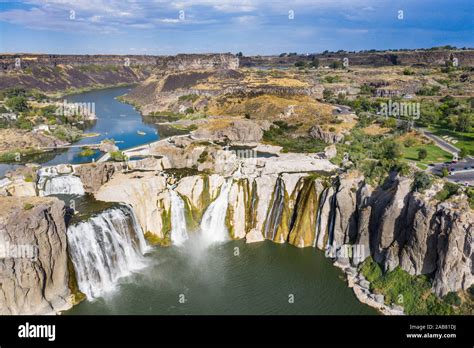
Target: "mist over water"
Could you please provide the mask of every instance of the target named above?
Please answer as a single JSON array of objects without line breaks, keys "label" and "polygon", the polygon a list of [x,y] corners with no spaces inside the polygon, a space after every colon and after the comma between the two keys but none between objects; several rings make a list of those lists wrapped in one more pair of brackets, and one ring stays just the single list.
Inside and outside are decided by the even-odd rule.
[{"label": "mist over water", "polygon": [[[116,290],[92,301],[83,302],[65,314],[376,314],[375,310],[359,302],[345,283],[342,272],[333,266],[321,251],[311,248],[300,249],[289,245],[276,244],[269,241],[253,244],[247,244],[243,241],[230,241],[203,247],[202,241],[197,234],[190,234],[190,237],[182,247],[157,248],[147,255],[147,266],[139,272],[123,278],[118,282]],[[288,303],[288,294],[293,294],[296,300],[293,304]],[[187,302],[179,303],[183,295]]]}]

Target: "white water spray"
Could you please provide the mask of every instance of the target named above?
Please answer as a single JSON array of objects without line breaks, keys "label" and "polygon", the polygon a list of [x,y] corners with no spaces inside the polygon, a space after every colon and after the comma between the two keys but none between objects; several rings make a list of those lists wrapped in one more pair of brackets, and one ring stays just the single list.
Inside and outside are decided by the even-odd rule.
[{"label": "white water spray", "polygon": [[46,196],[58,194],[70,194],[81,195],[85,194],[85,191],[81,179],[73,174],[72,167],[70,173],[59,173],[57,168],[53,166],[54,167],[49,167],[41,168],[38,172],[39,179],[38,182],[38,187],[40,196]]},{"label": "white water spray", "polygon": [[96,216],[69,227],[67,233],[70,254],[74,267],[79,288],[90,300],[115,289],[117,280],[122,277],[129,275],[132,271],[140,269],[145,265],[142,255],[146,250],[146,245],[142,231],[131,208],[127,206],[122,206],[115,208],[107,209]]},{"label": "white water spray", "polygon": [[189,237],[188,236],[186,224],[184,203],[182,199],[174,190],[170,190],[171,202],[171,240],[173,245],[181,246]]},{"label": "white water spray", "polygon": [[232,182],[232,179],[228,179],[221,187],[220,193],[216,200],[213,201],[206,210],[202,218],[201,224],[200,224],[202,236],[207,245],[228,240],[229,238],[228,232],[225,221],[228,205],[228,197]]}]

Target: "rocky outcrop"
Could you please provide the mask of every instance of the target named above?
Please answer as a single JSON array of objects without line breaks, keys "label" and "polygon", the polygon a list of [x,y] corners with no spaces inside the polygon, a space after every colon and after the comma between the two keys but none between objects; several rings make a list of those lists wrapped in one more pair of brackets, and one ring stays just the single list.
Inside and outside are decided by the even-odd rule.
[{"label": "rocky outcrop", "polygon": [[263,130],[258,124],[252,121],[243,119],[233,121],[221,129],[217,129],[209,127],[203,127],[193,132],[193,136],[198,139],[208,139],[218,141],[229,141],[243,143],[253,143],[260,142],[263,136]]},{"label": "rocky outcrop", "polygon": [[152,72],[167,72],[175,70],[208,69],[236,69],[239,65],[238,58],[230,54],[180,54],[175,56],[105,55],[55,55],[33,54],[5,54],[0,56],[0,90],[14,86],[19,87],[34,88],[47,92],[62,91],[73,88],[89,88],[109,86],[121,84],[135,84],[148,78]]},{"label": "rocky outcrop", "polygon": [[303,61],[310,63],[314,59],[318,59],[320,66],[328,65],[336,60],[342,61],[344,58],[348,58],[350,66],[367,66],[384,66],[403,65],[408,66],[412,65],[433,66],[443,66],[447,61],[451,61],[453,56],[458,58],[461,66],[474,66],[474,50],[454,50],[440,49],[437,50],[390,51],[370,52],[329,52],[320,54],[304,55],[295,55],[282,57],[276,56],[260,56],[242,57],[239,64],[244,67],[259,66],[294,66],[295,62]]},{"label": "rocky outcrop", "polygon": [[322,140],[326,143],[329,144],[333,144],[341,142],[344,138],[344,135],[340,133],[337,133],[323,130],[322,126],[317,125],[312,127],[309,131],[309,134],[312,138]]},{"label": "rocky outcrop", "polygon": [[150,232],[162,238],[163,238],[168,231],[166,226],[169,224],[169,216],[170,202],[169,195],[165,194],[165,190],[167,186],[166,177],[150,172],[137,174],[133,173],[126,174],[122,173],[115,174],[113,179],[104,185],[96,192],[95,197],[100,200],[111,202],[120,202],[128,204],[133,208],[140,224],[144,232]]},{"label": "rocky outcrop", "polygon": [[117,170],[121,170],[118,167],[123,165],[106,162],[107,163],[95,163],[77,166],[75,171],[76,175],[80,177],[86,192],[95,192],[104,184],[109,181]]},{"label": "rocky outcrop", "polygon": [[2,197],[0,201],[1,210],[0,219],[0,241],[3,253],[0,263],[0,314],[50,314],[67,309],[71,306],[70,292],[68,282],[66,228],[64,220],[64,203],[55,198],[34,198]]}]

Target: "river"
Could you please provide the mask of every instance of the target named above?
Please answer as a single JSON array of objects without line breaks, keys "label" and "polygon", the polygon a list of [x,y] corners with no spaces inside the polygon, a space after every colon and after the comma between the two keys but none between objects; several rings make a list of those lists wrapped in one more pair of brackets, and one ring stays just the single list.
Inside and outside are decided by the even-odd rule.
[{"label": "river", "polygon": [[[132,87],[118,87],[91,91],[73,95],[66,96],[64,99],[69,103],[94,103],[97,120],[84,127],[85,133],[100,133],[95,137],[86,137],[74,143],[74,145],[89,144],[96,144],[105,139],[115,139],[120,150],[148,143],[160,139],[158,127],[154,122],[152,118],[142,117],[141,114],[130,105],[120,102],[115,98],[129,92]],[[84,157],[79,155],[82,149],[78,147],[65,150],[50,152],[30,157],[29,162],[39,163],[42,165],[54,165],[64,163],[76,164],[90,162],[100,157],[103,154],[98,151],[92,156]],[[0,178],[3,177],[6,171],[14,169],[21,165],[16,164],[0,163]],[[138,131],[146,133],[143,135],[137,134]]]},{"label": "river", "polygon": [[267,241],[248,245],[243,241],[231,241],[210,246],[204,249],[192,240],[181,247],[155,248],[146,257],[147,267],[121,280],[114,290],[103,297],[90,301],[86,300],[65,313],[78,315],[97,314],[220,314],[224,315],[239,314],[312,314],[365,315],[376,314],[375,310],[359,302],[345,282],[342,271],[332,265],[323,252],[314,248],[300,249],[286,244],[282,245]]}]

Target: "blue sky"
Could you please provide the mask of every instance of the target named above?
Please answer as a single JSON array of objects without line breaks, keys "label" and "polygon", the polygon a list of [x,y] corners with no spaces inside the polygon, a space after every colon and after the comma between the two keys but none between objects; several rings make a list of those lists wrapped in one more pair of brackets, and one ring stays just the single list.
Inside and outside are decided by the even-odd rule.
[{"label": "blue sky", "polygon": [[[273,54],[284,52],[308,53],[343,49],[348,50],[431,47],[449,44],[460,47],[474,47],[474,0],[265,0],[35,0],[13,1],[0,0],[0,52],[23,52],[79,54],[157,54],[220,52],[242,52],[246,55]],[[403,18],[399,19],[399,11],[403,11]],[[294,18],[290,20],[290,13],[294,13]]]}]

